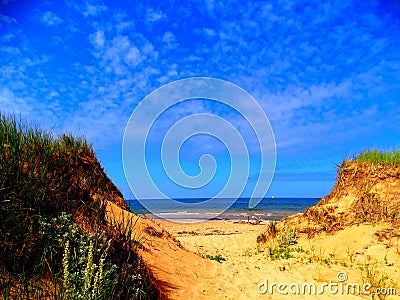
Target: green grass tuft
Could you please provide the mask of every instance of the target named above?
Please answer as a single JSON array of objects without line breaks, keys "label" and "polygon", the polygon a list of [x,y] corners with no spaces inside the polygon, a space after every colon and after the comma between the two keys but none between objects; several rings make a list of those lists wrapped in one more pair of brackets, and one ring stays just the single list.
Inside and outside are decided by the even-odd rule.
[{"label": "green grass tuft", "polygon": [[285,230],[281,232],[276,236],[276,240],[280,248],[286,248],[291,245],[293,245],[297,243],[297,232],[296,228],[286,228]]},{"label": "green grass tuft", "polygon": [[204,257],[211,260],[214,260],[220,263],[223,261],[227,260],[226,259],[220,255],[214,255],[206,254]]},{"label": "green grass tuft", "polygon": [[354,157],[353,160],[360,163],[386,164],[396,165],[400,164],[400,150],[391,151],[387,151],[369,150],[370,151],[365,151]]}]

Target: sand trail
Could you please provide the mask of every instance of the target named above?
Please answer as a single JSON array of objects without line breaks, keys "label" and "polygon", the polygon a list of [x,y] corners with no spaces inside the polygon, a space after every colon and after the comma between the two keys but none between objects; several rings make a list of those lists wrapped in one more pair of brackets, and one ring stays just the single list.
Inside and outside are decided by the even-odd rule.
[{"label": "sand trail", "polygon": [[[211,221],[195,224],[182,224],[163,221],[154,221],[140,218],[134,229],[147,239],[139,251],[147,265],[152,272],[161,291],[163,299],[331,299],[362,299],[352,295],[334,295],[327,293],[323,295],[282,295],[277,292],[260,294],[257,287],[267,279],[269,283],[289,283],[319,282],[331,280],[335,280],[337,273],[344,268],[340,266],[325,266],[320,264],[302,263],[291,260],[281,260],[271,261],[264,252],[258,252],[256,242],[258,234],[265,230],[266,224],[254,225],[240,224],[229,221]],[[123,210],[110,203],[107,209],[109,215],[115,220],[123,221],[136,216]],[[348,277],[359,282],[359,271],[347,269]],[[203,258],[207,254],[212,256],[221,255],[226,261],[219,262]]]}]

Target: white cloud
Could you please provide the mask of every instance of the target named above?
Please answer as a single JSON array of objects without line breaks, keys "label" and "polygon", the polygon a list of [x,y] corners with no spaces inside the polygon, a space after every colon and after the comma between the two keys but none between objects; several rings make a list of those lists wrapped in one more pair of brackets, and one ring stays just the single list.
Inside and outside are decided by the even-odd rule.
[{"label": "white cloud", "polygon": [[166,43],[171,43],[176,41],[175,35],[170,32],[170,31],[166,31],[163,35],[161,40]]},{"label": "white cloud", "polygon": [[28,99],[24,98],[17,97],[10,89],[6,88],[2,88],[0,91],[0,107],[2,108],[2,112],[8,113],[11,114],[27,116],[32,111],[32,107],[30,107]]},{"label": "white cloud", "polygon": [[83,11],[84,16],[97,16],[107,11],[107,7],[104,5],[86,4],[86,8],[84,12]]},{"label": "white cloud", "polygon": [[166,16],[162,11],[151,9],[153,8],[149,8],[146,13],[146,20],[149,22],[156,22],[166,18]]},{"label": "white cloud", "polygon": [[166,31],[161,38],[161,40],[164,44],[163,46],[164,52],[166,49],[171,50],[176,49],[179,45],[176,39],[176,37],[172,32],[168,31]]},{"label": "white cloud", "polygon": [[61,97],[60,96],[60,94],[59,93],[55,91],[50,91],[52,92],[48,93],[47,98],[51,100],[52,99]]},{"label": "white cloud", "polygon": [[214,37],[216,34],[214,30],[210,28],[204,28],[204,32],[206,36],[210,37]]},{"label": "white cloud", "polygon": [[104,31],[100,30],[97,30],[91,37],[92,42],[96,48],[103,48],[105,44],[105,42]]},{"label": "white cloud", "polygon": [[206,0],[205,3],[205,4],[207,11],[210,15],[210,16],[214,16],[214,11],[215,9],[214,4],[214,0]]},{"label": "white cloud", "polygon": [[124,61],[130,66],[131,66],[135,67],[142,59],[141,55],[137,47],[133,46],[130,46],[126,53],[124,57]]},{"label": "white cloud", "polygon": [[118,34],[122,34],[123,32],[127,32],[131,30],[134,30],[135,26],[135,23],[131,21],[120,21],[122,22],[118,22],[115,27]]},{"label": "white cloud", "polygon": [[0,24],[2,24],[2,23],[6,25],[16,24],[17,23],[16,19],[5,15],[0,14]]},{"label": "white cloud", "polygon": [[10,46],[0,46],[0,53],[2,53],[4,55],[10,55],[14,56],[22,54],[21,53],[20,49],[16,47]]},{"label": "white cloud", "polygon": [[45,25],[52,27],[50,26],[56,26],[62,23],[63,21],[57,14],[51,11],[47,11],[41,15],[41,20]]},{"label": "white cloud", "polygon": [[108,41],[106,46],[104,50],[104,54],[101,57],[107,69],[114,72],[119,75],[121,75],[128,72],[127,67],[135,67],[144,59],[139,50],[130,40],[128,36],[116,36],[110,41]]}]

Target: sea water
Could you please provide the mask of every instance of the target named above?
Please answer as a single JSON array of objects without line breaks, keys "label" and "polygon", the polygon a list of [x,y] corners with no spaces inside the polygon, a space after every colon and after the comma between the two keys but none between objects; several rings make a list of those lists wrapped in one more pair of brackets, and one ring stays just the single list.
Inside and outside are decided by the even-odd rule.
[{"label": "sea water", "polygon": [[[189,208],[183,211],[177,205],[175,206],[173,201],[169,201],[168,208],[160,204],[167,200],[157,199],[146,199],[139,201],[135,199],[126,200],[133,212],[141,216],[156,218],[164,218],[172,220],[188,219],[197,220],[218,219],[241,220],[255,219],[266,220],[279,220],[285,216],[302,212],[309,207],[315,205],[321,198],[263,198],[257,206],[253,208],[249,208],[249,204],[250,198],[240,198],[238,199],[218,199],[214,203],[218,204],[213,206],[204,206],[200,209],[188,205]],[[209,198],[200,198],[192,199],[174,199],[178,202],[190,204],[206,201]],[[146,206],[153,208],[151,212],[146,209]],[[221,207],[228,208],[221,213]],[[161,209],[157,209],[157,206],[164,207]]]}]

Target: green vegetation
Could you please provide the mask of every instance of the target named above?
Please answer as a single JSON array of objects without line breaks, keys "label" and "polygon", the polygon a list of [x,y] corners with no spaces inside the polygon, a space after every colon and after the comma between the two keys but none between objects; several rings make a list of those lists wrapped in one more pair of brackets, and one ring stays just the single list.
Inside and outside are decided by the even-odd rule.
[{"label": "green vegetation", "polygon": [[4,299],[61,299],[157,299],[157,291],[151,283],[151,277],[135,250],[142,243],[130,235],[133,224],[124,233],[116,226],[106,222],[104,200],[123,196],[105,175],[93,152],[91,146],[83,139],[64,134],[55,139],[51,134],[0,113],[0,283],[0,293]]},{"label": "green vegetation", "polygon": [[276,220],[272,220],[268,222],[268,225],[267,230],[272,237],[274,238],[276,237],[278,233],[277,226],[278,221]]},{"label": "green vegetation", "polygon": [[270,238],[273,239],[278,235],[278,231],[277,227],[278,221],[276,220],[271,220],[268,222],[268,226],[266,231],[260,234],[257,238],[257,244],[259,245],[263,243],[266,243]]},{"label": "green vegetation", "polygon": [[220,255],[214,255],[206,254],[204,257],[211,260],[214,260],[220,263],[223,261],[227,260],[226,259]]},{"label": "green vegetation", "polygon": [[269,255],[271,259],[271,260],[284,259],[288,259],[296,256],[293,255],[296,253],[303,253],[304,251],[304,249],[300,247],[287,247],[281,248],[283,247],[279,247],[275,248],[269,248]]},{"label": "green vegetation", "polygon": [[274,224],[269,226],[267,230],[269,236],[273,236],[278,246],[273,248],[272,246],[268,248],[269,252],[269,255],[272,260],[281,259],[287,259],[293,257],[293,253],[301,253],[305,251],[300,247],[293,247],[297,242],[297,232],[296,228],[291,228],[287,227],[285,230],[278,233],[276,226],[276,221]]},{"label": "green vegetation", "polygon": [[369,150],[370,151],[365,151],[358,155],[354,157],[354,161],[361,163],[385,164],[400,164],[400,150],[391,151],[387,151]]},{"label": "green vegetation", "polygon": [[371,285],[371,293],[372,299],[386,299],[390,295],[396,295],[397,282],[389,279],[387,275],[379,271],[378,270],[376,264],[368,264],[368,263],[360,267],[362,274],[361,273],[362,280],[364,284],[366,283]]},{"label": "green vegetation", "polygon": [[57,245],[64,250],[62,260],[62,283],[59,284],[59,296],[64,298],[95,299],[103,299],[102,294],[107,295],[111,297],[117,293],[115,283],[118,277],[116,265],[107,260],[109,247],[105,232],[100,232],[93,234],[85,233],[76,223],[72,223],[68,215],[63,214],[57,218],[52,219],[49,224],[45,221],[40,222],[41,229],[40,234],[43,239],[54,239],[46,242],[49,246],[53,245]]},{"label": "green vegetation", "polygon": [[292,228],[285,228],[287,229],[281,232],[276,236],[276,240],[280,248],[286,248],[290,245],[294,245],[297,241],[297,232],[296,228],[290,229]]}]

